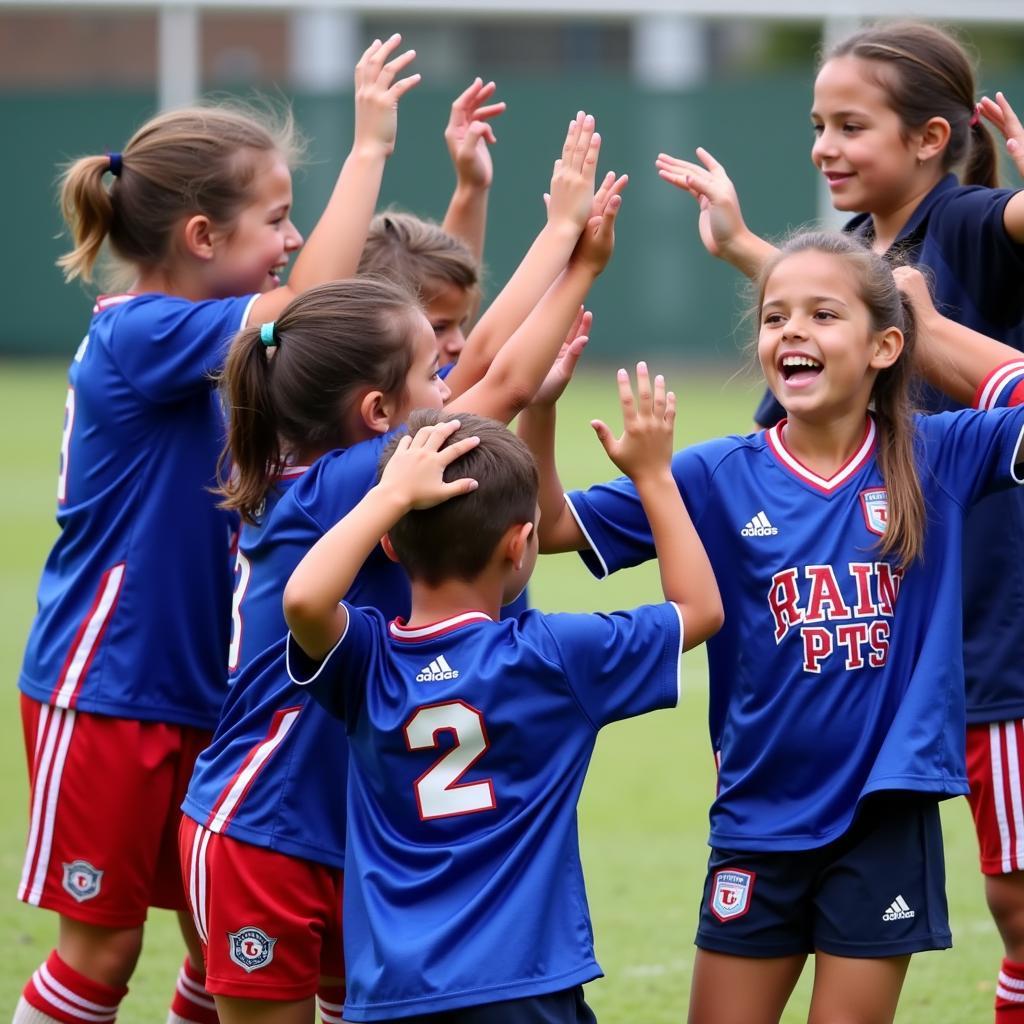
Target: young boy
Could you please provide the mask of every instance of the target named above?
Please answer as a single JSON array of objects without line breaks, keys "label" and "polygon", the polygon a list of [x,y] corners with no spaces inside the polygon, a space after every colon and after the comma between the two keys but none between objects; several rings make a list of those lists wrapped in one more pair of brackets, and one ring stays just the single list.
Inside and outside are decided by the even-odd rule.
[{"label": "young boy", "polygon": [[[469,415],[439,423],[444,413],[416,414],[424,425],[384,453],[380,483],[305,556],[285,589],[289,673],[332,713],[346,720],[351,746],[344,905],[347,982],[346,1021],[400,1020],[420,1024],[580,1024],[594,1021],[580,986],[601,974],[594,952],[578,849],[575,809],[598,729],[609,722],[677,703],[680,654],[715,633],[723,617],[714,575],[669,473],[675,400],[638,365],[639,400],[634,400],[626,371],[618,372],[626,432],[617,440],[602,423],[594,426],[611,459],[637,484],[658,546],[665,603],[607,615],[545,615],[531,610],[516,620],[497,621],[500,607],[525,585],[536,559],[538,473],[528,449],[499,423]],[[379,612],[341,603],[356,573],[383,534],[385,550],[405,567],[412,584],[411,618],[387,623]]]}]

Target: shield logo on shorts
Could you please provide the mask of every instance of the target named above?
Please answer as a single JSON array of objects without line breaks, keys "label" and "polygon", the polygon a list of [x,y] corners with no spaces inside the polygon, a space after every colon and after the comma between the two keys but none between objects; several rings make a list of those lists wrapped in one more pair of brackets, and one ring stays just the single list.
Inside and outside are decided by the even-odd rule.
[{"label": "shield logo on shorts", "polygon": [[755,873],[739,869],[724,869],[716,872],[714,876],[710,901],[710,909],[718,920],[724,922],[741,916],[748,911],[755,878]]},{"label": "shield logo on shorts", "polygon": [[883,488],[862,491],[860,497],[866,526],[868,530],[878,535],[884,535],[888,521],[888,501],[887,490]]},{"label": "shield logo on shorts", "polygon": [[63,863],[63,887],[76,901],[81,902],[94,898],[100,891],[101,883],[104,872],[96,868],[86,861],[78,859],[68,863]]},{"label": "shield logo on shorts", "polygon": [[230,959],[249,973],[267,965],[273,960],[273,949],[278,939],[269,937],[259,927],[247,926],[234,933],[228,932],[229,951]]}]

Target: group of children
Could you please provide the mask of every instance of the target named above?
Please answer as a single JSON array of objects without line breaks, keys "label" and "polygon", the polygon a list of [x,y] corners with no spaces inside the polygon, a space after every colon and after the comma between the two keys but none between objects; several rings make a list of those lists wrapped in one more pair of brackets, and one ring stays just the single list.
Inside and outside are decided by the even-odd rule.
[{"label": "group of children", "polygon": [[[375,207],[414,53],[376,39],[355,68],[355,138],[330,199],[306,244],[291,223],[290,124],[270,131],[245,114],[215,106],[165,114],[142,127],[121,152],[79,160],[66,171],[62,199],[76,247],[62,262],[69,277],[89,277],[103,244],[135,274],[128,292],[101,297],[69,373],[58,492],[59,538],[46,565],[19,685],[31,784],[30,830],[19,898],[59,912],[58,945],[25,985],[14,1024],[113,1022],[138,956],[148,906],[178,910],[187,949],[168,1019],[172,1023],[385,1021],[413,1024],[538,1024],[594,1021],[581,986],[599,976],[577,847],[576,804],[599,728],[677,702],[681,652],[708,642],[711,742],[719,772],[689,1011],[694,1024],[777,1023],[809,953],[816,957],[809,1021],[891,1022],[912,952],[949,946],[938,800],[971,791],[993,912],[1005,940],[995,1019],[1024,1019],[1024,876],[1020,856],[1024,685],[1011,653],[1022,600],[1024,437],[1024,193],[996,189],[993,123],[1024,174],[1024,130],[1005,97],[976,102],[971,66],[951,36],[923,24],[866,28],[825,56],[815,84],[813,157],[840,208],[858,214],[842,234],[801,233],[777,249],[748,230],[725,170],[702,149],[697,163],[659,156],[660,175],[698,199],[703,242],[757,282],[757,353],[769,390],[756,431],[671,452],[676,398],[643,362],[617,378],[624,430],[593,426],[621,479],[564,495],[554,460],[555,407],[588,340],[584,298],[610,259],[626,177],[596,176],[601,141],[591,114],[573,117],[549,183],[546,222],[509,281],[474,324],[491,170],[495,86],[477,80],[455,101],[446,134],[458,181],[442,227]],[[538,553],[577,550],[597,576],[657,557],[663,601],[612,615],[541,614],[520,601]],[[914,412],[917,375],[974,410]],[[990,600],[976,572],[1011,588]]]}]

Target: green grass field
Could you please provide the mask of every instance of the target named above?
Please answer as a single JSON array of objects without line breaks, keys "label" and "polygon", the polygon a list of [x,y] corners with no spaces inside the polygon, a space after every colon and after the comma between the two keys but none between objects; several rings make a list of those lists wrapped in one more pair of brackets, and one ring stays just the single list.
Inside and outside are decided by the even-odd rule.
[{"label": "green grass field", "polygon": [[[713,766],[706,734],[707,691],[703,653],[689,654],[681,707],[614,726],[601,736],[580,811],[582,844],[599,958],[608,976],[588,987],[588,997],[604,1024],[676,1024],[684,1018],[694,948],[692,942],[706,861],[706,811],[713,794]],[[41,566],[54,533],[53,506],[65,387],[63,365],[0,363],[0,469],[7,497],[0,506],[0,599],[4,613],[0,633],[0,669],[7,680],[0,740],[0,893],[0,1017],[12,1010],[23,982],[55,943],[56,921],[50,913],[25,907],[15,899],[25,836],[27,786],[15,684]],[[972,827],[965,800],[944,805],[948,885],[956,949],[917,957],[911,967],[898,1018],[901,1024],[964,1024],[989,1020],[1001,947],[983,902]],[[728,371],[668,371],[669,382],[680,394],[679,445],[747,428],[760,387],[750,375],[728,378]],[[531,591],[536,605],[547,610],[592,610],[631,606],[659,595],[653,564],[598,584],[585,572],[574,555],[542,559]],[[613,373],[590,370],[575,381],[560,410],[560,455],[566,486],[582,485],[615,475],[587,425],[595,415],[616,424]],[[183,950],[171,915],[155,911],[148,926],[145,951],[120,1018],[126,1024],[163,1021]],[[790,1024],[805,1019],[811,969],[807,970],[783,1020]]]}]

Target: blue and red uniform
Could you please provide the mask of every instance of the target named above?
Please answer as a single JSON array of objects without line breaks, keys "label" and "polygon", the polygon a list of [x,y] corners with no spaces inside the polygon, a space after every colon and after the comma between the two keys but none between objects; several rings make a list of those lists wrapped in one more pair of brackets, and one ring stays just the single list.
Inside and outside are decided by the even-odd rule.
[{"label": "blue and red uniform", "polygon": [[[960,641],[962,532],[968,507],[987,494],[1014,484],[1024,408],[983,413],[968,411],[915,418],[920,454],[919,474],[928,516],[923,557],[904,570],[878,555],[877,546],[887,523],[888,496],[875,456],[875,425],[869,417],[860,449],[828,480],[808,470],[785,447],[783,422],[762,433],[707,442],[676,454],[672,471],[717,575],[725,609],[725,627],[709,643],[711,741],[719,767],[719,791],[711,810],[710,842],[716,851],[783,852],[816,850],[845,837],[867,797],[899,790],[934,799],[965,793],[963,655]],[[599,575],[654,557],[650,530],[632,483],[623,479],[566,496],[590,546],[584,560]],[[887,880],[882,872],[874,926],[913,922],[916,916],[883,922],[883,911],[899,893],[884,894]],[[861,940],[858,955],[892,955],[888,932]],[[742,875],[734,880],[733,896],[743,896]],[[875,941],[879,953],[864,952]]]},{"label": "blue and red uniform", "polygon": [[[350,743],[348,867],[345,877],[346,1021],[394,1020],[567,992],[602,974],[596,961],[578,848],[576,806],[598,730],[607,723],[677,703],[682,632],[678,608],[667,603],[609,615],[546,615],[530,610],[515,620],[492,621],[484,612],[470,612],[417,629],[348,603],[348,631],[323,662],[311,662],[289,637],[289,672],[346,724]],[[590,1019],[581,1001],[569,1020]]]},{"label": "blue and red uniform", "polygon": [[149,905],[182,907],[173,840],[177,808],[195,757],[213,728],[224,693],[231,593],[229,547],[234,521],[212,494],[225,419],[211,378],[222,367],[230,338],[244,324],[255,296],[198,302],[157,294],[101,297],[69,372],[58,486],[57,522],[61,530],[44,568],[20,678],[32,790],[30,834],[19,898],[94,923],[113,927],[140,924]]}]

